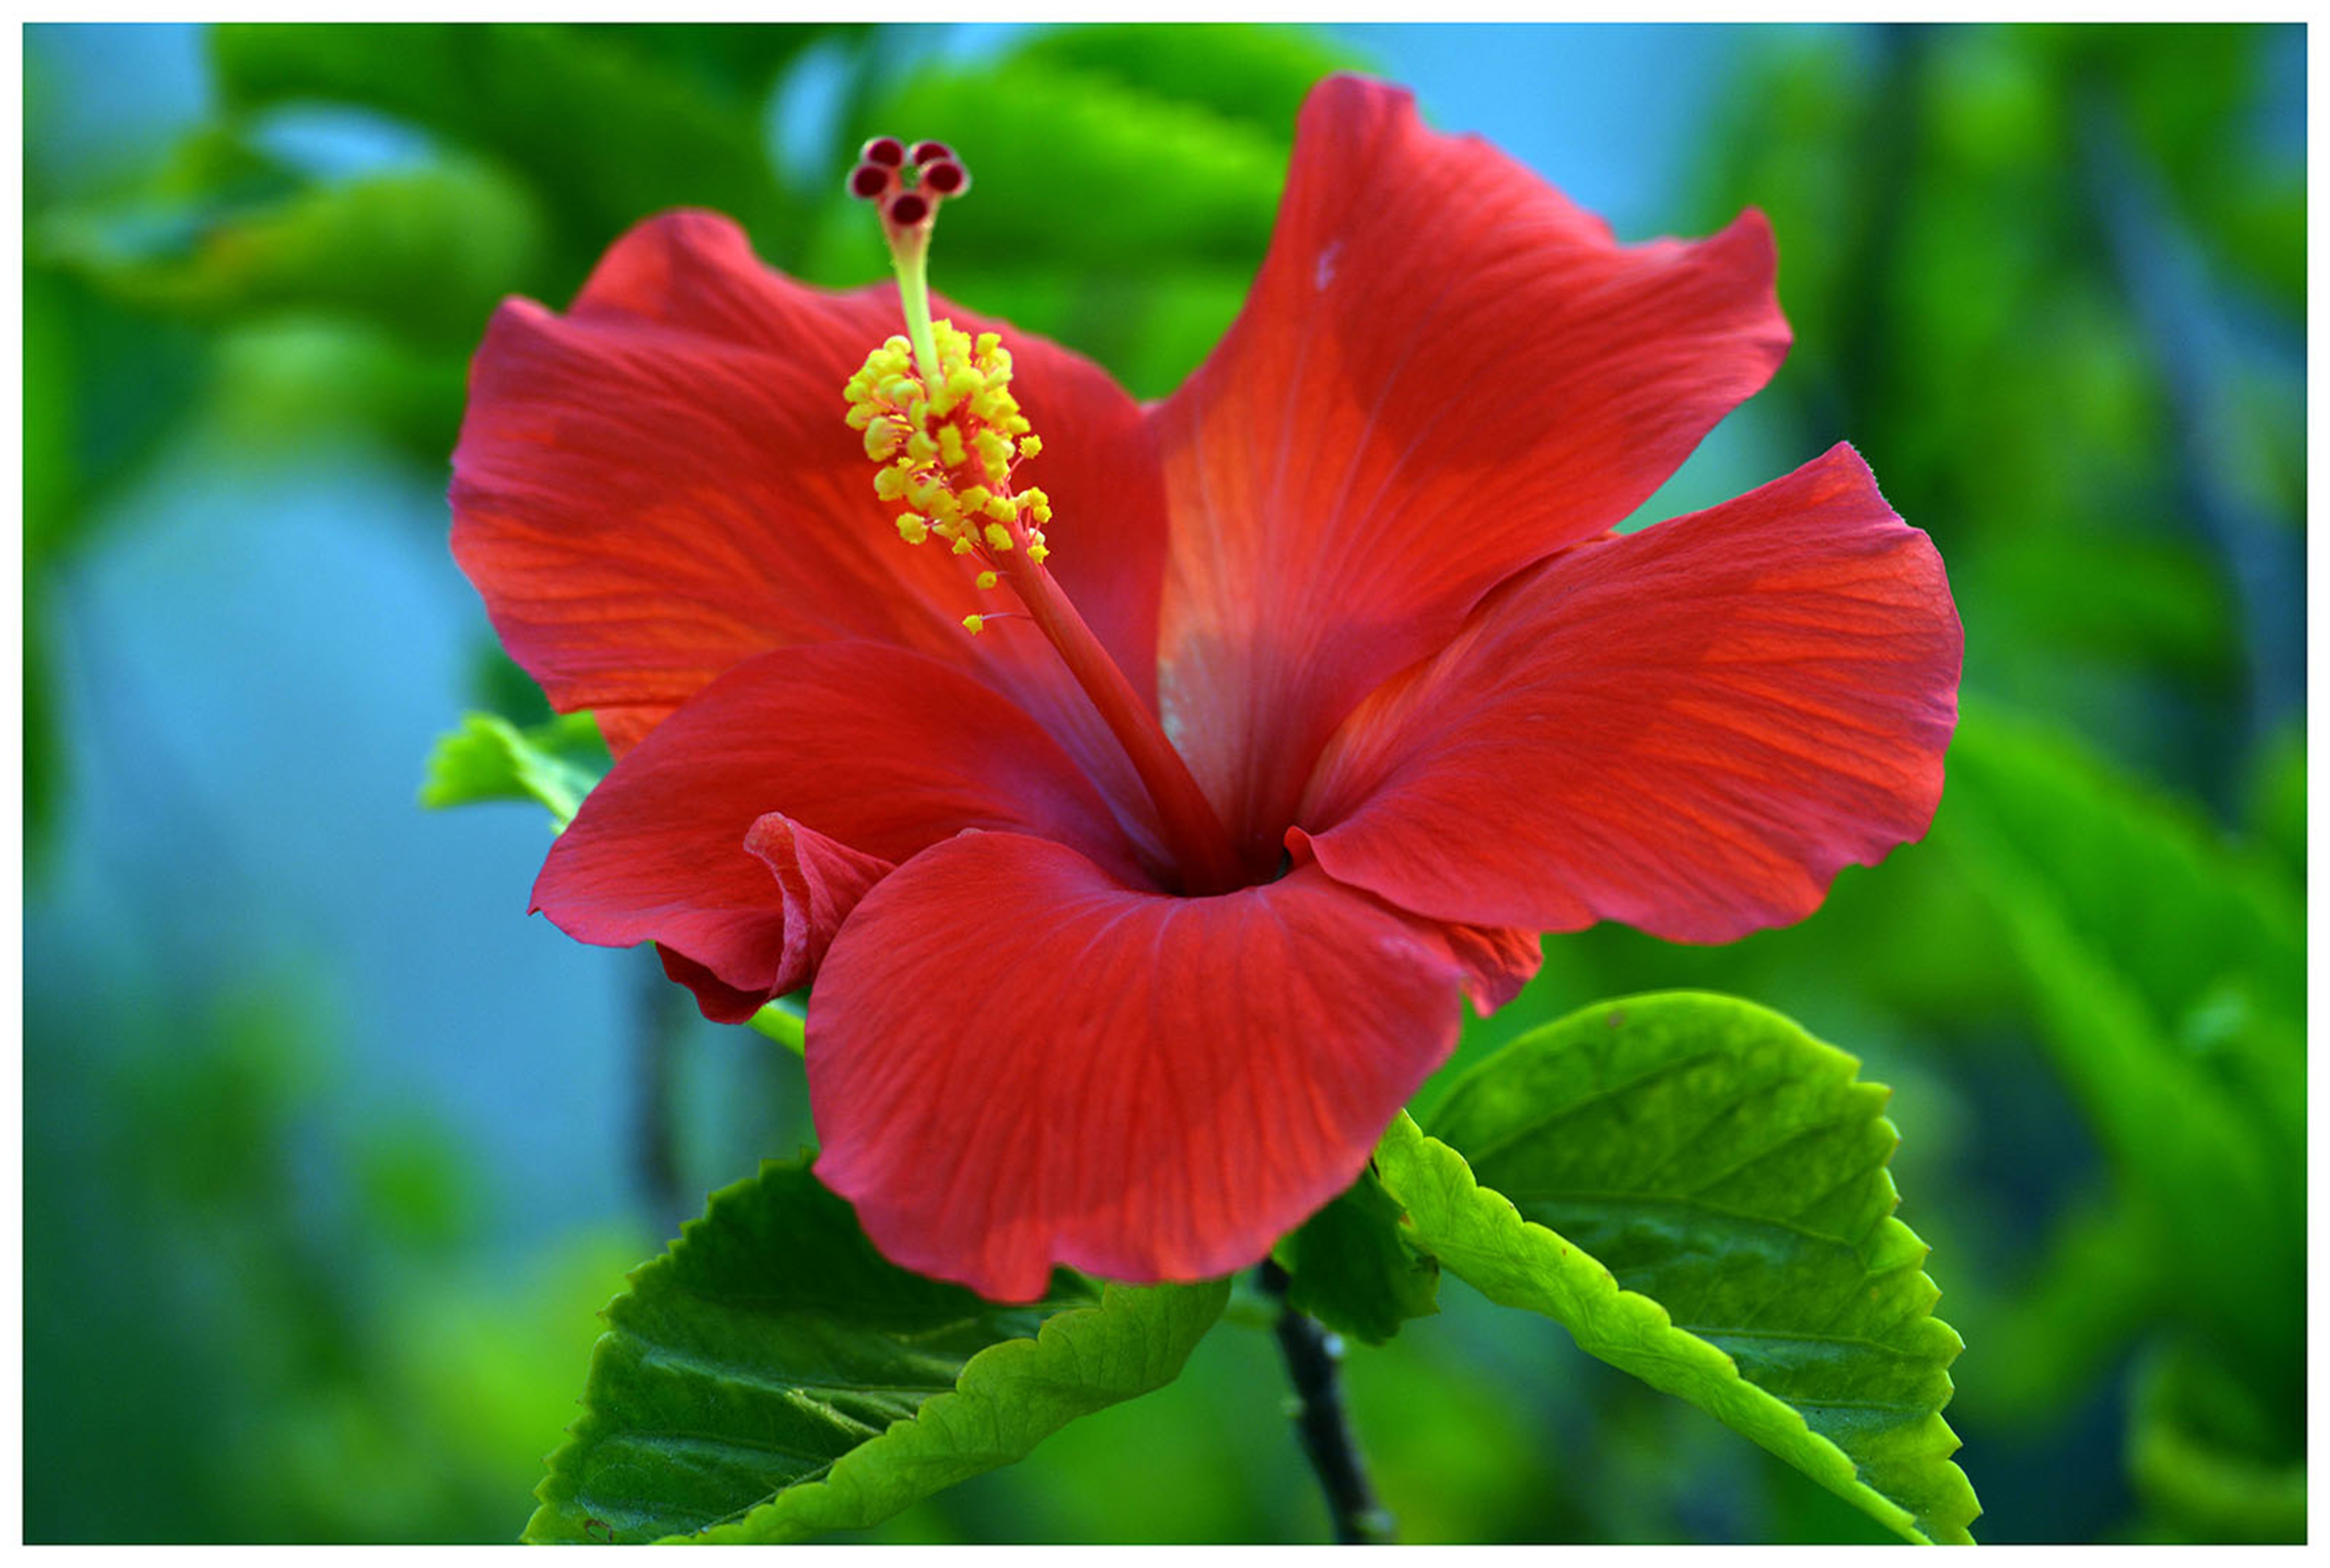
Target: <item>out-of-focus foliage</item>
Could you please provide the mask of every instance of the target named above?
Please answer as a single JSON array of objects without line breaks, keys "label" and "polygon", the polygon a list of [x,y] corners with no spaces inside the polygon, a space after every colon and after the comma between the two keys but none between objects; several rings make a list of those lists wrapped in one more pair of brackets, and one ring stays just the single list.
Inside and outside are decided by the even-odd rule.
[{"label": "out-of-focus foliage", "polygon": [[474,1169],[429,1118],[391,1104],[355,1128],[323,1124],[317,1110],[334,1068],[326,1046],[330,1006],[304,997],[295,977],[253,976],[203,1015],[160,1006],[126,1020],[118,1006],[27,1016],[28,1033],[58,1036],[80,1022],[134,1030],[101,1053],[27,1052],[27,1133],[25,1398],[33,1432],[24,1531],[30,1540],[133,1542],[204,1540],[464,1540],[510,1535],[510,1488],[535,1484],[544,1447],[543,1412],[566,1407],[592,1339],[605,1279],[639,1255],[639,1238],[582,1234],[540,1256],[481,1255]]},{"label": "out-of-focus foliage", "polygon": [[[1901,513],[1940,544],[1967,629],[1969,703],[1932,839],[1842,881],[1814,920],[1722,949],[1672,948],[1617,929],[1552,939],[1541,979],[1467,1039],[1417,1113],[1494,1047],[1594,997],[1692,985],[1754,997],[1848,1046],[1897,1090],[1898,1172],[1968,1346],[1950,1410],[1989,1539],[2299,1539],[2304,1519],[2303,597],[2304,33],[2289,27],[1749,30],[1729,34],[1692,187],[1658,226],[1705,233],[1749,203],[1772,216],[1795,351],[1743,423],[1764,477],[1849,438]],[[992,61],[949,59],[908,29],[263,24],[209,30],[209,107],[166,159],[68,166],[43,152],[62,108],[28,46],[24,404],[27,900],[72,825],[71,711],[57,696],[77,632],[54,589],[110,543],[103,524],[166,445],[200,430],[227,466],[355,442],[441,479],[483,315],[507,292],[564,303],[614,234],[651,211],[697,203],[738,215],[769,261],[837,287],[885,276],[873,231],[837,188],[848,147],[875,131],[953,140],[978,184],[942,220],[937,287],[1093,354],[1143,397],[1168,392],[1231,319],[1262,252],[1302,91],[1353,55],[1335,38],[1283,28],[1063,28],[1015,36]],[[97,997],[81,974],[26,978],[26,1532],[32,1539],[510,1539],[573,1402],[597,1306],[650,1243],[636,1225],[514,1258],[479,1215],[490,1178],[417,1115],[330,1121],[332,1012],[263,974],[193,996],[129,974]],[[1349,1399],[1383,1500],[1410,1540],[1876,1539],[1875,1525],[1700,1413],[1577,1355],[1561,1332],[1442,1280],[1438,1312],[1351,1355]],[[1240,1299],[1170,1388],[1075,1422],[1028,1459],[908,1508],[874,1539],[1318,1539],[1321,1504],[1278,1413],[1283,1376]],[[670,1070],[688,1177],[718,1186],[767,1151],[700,1133],[734,1107],[689,1106],[692,1044]],[[478,620],[475,704],[525,730],[547,715]],[[518,787],[522,752],[481,728],[445,788]],[[800,1103],[791,1056],[739,1031],[735,1042],[765,1099]]]}]

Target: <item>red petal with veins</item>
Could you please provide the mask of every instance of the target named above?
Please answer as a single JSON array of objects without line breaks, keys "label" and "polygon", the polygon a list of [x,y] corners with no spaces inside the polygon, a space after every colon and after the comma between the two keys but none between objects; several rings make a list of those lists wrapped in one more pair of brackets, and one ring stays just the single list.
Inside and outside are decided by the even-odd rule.
[{"label": "red petal with veins", "polygon": [[1428,918],[1560,930],[1613,919],[1670,940],[1715,943],[1805,917],[1845,863],[1871,864],[1927,829],[1942,791],[1943,754],[1955,724],[1963,638],[1939,559],[1927,537],[1891,512],[1857,454],[1842,445],[1788,477],[1707,511],[1568,553],[1500,590],[1446,651],[1375,694],[1328,747],[1298,820],[1321,868]]},{"label": "red petal with veins", "polygon": [[[841,387],[873,348],[903,326],[894,287],[833,294],[796,283],[761,266],[737,226],[709,213],[676,213],[646,222],[616,242],[564,317],[522,299],[497,311],[472,367],[469,410],[453,464],[454,553],[481,593],[506,647],[564,710],[595,708],[618,754],[708,679],[747,656],[779,647],[849,638],[890,642],[964,667],[1017,698],[1080,748],[1105,732],[1038,638],[968,639],[961,617],[1003,607],[941,548],[905,546],[871,487],[875,466],[845,422]],[[939,303],[964,330],[1003,329],[1015,356],[1014,391],[1047,444],[1027,475],[1054,498],[1053,568],[1144,695],[1151,692],[1165,524],[1154,447],[1139,409],[1102,371],[1063,348]]]},{"label": "red petal with veins", "polygon": [[1256,862],[1270,862],[1321,742],[1357,702],[1385,678],[1445,643],[1482,593],[1517,569],[1617,524],[1658,486],[1720,418],[1765,383],[1789,338],[1773,294],[1774,250],[1765,220],[1752,212],[1707,241],[1618,246],[1605,225],[1482,141],[1425,131],[1406,91],[1337,77],[1308,98],[1269,255],[1237,324],[1198,373],[1156,412],[1174,519],[1160,647],[1160,701],[1195,770]]},{"label": "red petal with veins", "polygon": [[606,946],[661,942],[672,977],[692,984],[707,1015],[729,1020],[804,982],[854,901],[885,869],[967,827],[1017,829],[1069,842],[1126,877],[1141,874],[1103,801],[1053,739],[1013,704],[952,668],[919,655],[871,644],[831,644],[762,654],[705,687],[620,760],[554,845],[534,890],[534,905],[573,938]]},{"label": "red petal with veins", "polygon": [[1216,898],[1173,898],[1129,888],[1071,849],[1012,834],[975,834],[946,843],[902,865],[860,903],[830,950],[810,1004],[807,1062],[824,1182],[853,1201],[867,1232],[891,1260],[1007,1300],[1037,1297],[1056,1262],[1124,1281],[1201,1279],[1245,1266],[1355,1178],[1392,1114],[1454,1044],[1463,972],[1442,933],[1302,867],[1278,882]]}]

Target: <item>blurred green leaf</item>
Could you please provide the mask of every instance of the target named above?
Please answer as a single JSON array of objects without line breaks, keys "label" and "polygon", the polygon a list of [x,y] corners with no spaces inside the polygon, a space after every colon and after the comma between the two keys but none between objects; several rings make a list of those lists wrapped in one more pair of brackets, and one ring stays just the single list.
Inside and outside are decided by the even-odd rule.
[{"label": "blurred green leaf", "polygon": [[2034,1275],[2016,1280],[2011,1289],[1969,1290],[1954,1313],[1967,1337],[1981,1346],[1984,1375],[1963,1396],[1966,1418],[2041,1424],[2060,1417],[2096,1379],[2103,1375],[2163,1311],[2169,1281],[2158,1261],[2169,1245],[2153,1212],[2144,1206],[2103,1199],[2077,1207],[2058,1221],[2045,1241],[2042,1263]]},{"label": "blurred green leaf", "polygon": [[1019,61],[1078,71],[1161,99],[1198,105],[1225,118],[1246,123],[1271,137],[1289,143],[1302,102],[1317,81],[1334,71],[1361,68],[1367,63],[1350,50],[1314,34],[1288,27],[1234,24],[1076,25],[1042,33],[1016,52]]},{"label": "blurred green leaf", "polygon": [[57,715],[57,677],[48,654],[48,638],[35,595],[28,591],[22,629],[23,645],[22,774],[24,819],[28,871],[38,873],[54,833],[71,770],[64,733]]},{"label": "blurred green leaf", "polygon": [[2049,1051],[2108,1148],[2134,1201],[2150,1210],[2164,1243],[2149,1255],[2161,1271],[2161,1303],[2208,1330],[2259,1379],[2275,1380],[2303,1345],[2304,1191],[2287,1174],[2302,1167],[2305,1144],[2304,923],[2295,890],[2270,863],[2227,845],[2183,809],[2112,772],[2067,741],[1973,704],[1952,751],[1943,843],[1993,912]]},{"label": "blurred green leaf", "polygon": [[2268,856],[2230,840],[2182,802],[2125,776],[2063,735],[1987,704],[1969,700],[1951,755],[1944,838],[2001,912],[1995,874],[2038,884],[2031,891],[2090,959],[2134,994],[2154,1028],[2204,1072],[2249,1097],[2253,1110],[2293,1136],[2302,1131],[2304,1053],[2302,1032],[2306,982],[2304,903],[2295,878]]},{"label": "blurred green leaf", "polygon": [[487,165],[447,160],[333,184],[290,189],[255,203],[230,185],[172,194],[148,194],[104,207],[71,209],[50,214],[34,231],[37,251],[51,263],[75,270],[111,296],[137,308],[211,320],[299,307],[348,312],[419,339],[466,345],[475,339],[499,298],[541,276],[545,241],[539,218],[525,189]]},{"label": "blurred green leaf", "polygon": [[228,105],[239,110],[299,101],[347,102],[396,116],[497,160],[531,183],[565,241],[562,270],[576,275],[617,232],[655,212],[677,205],[703,205],[731,213],[771,240],[783,201],[764,151],[759,119],[762,95],[779,64],[822,33],[814,25],[771,28],[759,46],[738,58],[731,43],[707,39],[706,45],[748,65],[725,88],[672,61],[668,33],[627,28],[584,31],[555,24],[248,24],[214,26],[209,37],[217,80]]},{"label": "blurred green leaf", "polygon": [[2251,787],[2249,815],[2251,832],[2263,843],[2271,846],[2295,877],[2302,880],[2306,872],[2307,811],[2306,767],[2307,740],[2303,718],[2289,723],[2264,746]]},{"label": "blurred green leaf", "polygon": [[235,457],[268,461],[289,452],[308,452],[327,437],[384,436],[403,452],[434,468],[441,467],[458,435],[467,377],[468,345],[417,344],[403,334],[349,316],[302,311],[236,323],[217,335],[207,406],[212,430]]},{"label": "blurred green leaf", "polygon": [[521,730],[497,715],[472,712],[456,729],[440,736],[428,759],[419,800],[425,808],[440,808],[491,800],[534,800],[551,811],[554,827],[563,830],[609,764],[594,718],[586,713],[562,715],[540,726]]},{"label": "blurred green leaf", "polygon": [[156,322],[96,291],[90,280],[32,260],[25,269],[24,421],[25,548],[27,566],[80,549],[106,510],[91,503],[145,463],[195,403],[204,361],[203,340],[194,328],[177,322]]},{"label": "blurred green leaf", "polygon": [[1856,1081],[1857,1063],[1773,1013],[1730,998],[1678,992],[1597,1005],[1530,1035],[1481,1065],[1453,1089],[1433,1120],[1444,1143],[1400,1118],[1377,1153],[1378,1172],[1414,1221],[1416,1242],[1493,1300],[1555,1317],[1589,1353],[1700,1406],[1906,1537],[1963,1542],[1979,1505],[1950,1455],[1959,1443],[1939,1413],[1953,1392],[1947,1371],[1963,1342],[1929,1311],[1939,1292],[1921,1270],[1927,1247],[1891,1214],[1899,1200],[1885,1167],[1898,1138],[1881,1112],[1888,1091]]},{"label": "blurred green leaf", "polygon": [[[1293,125],[1269,134],[1186,102],[1157,98],[1036,61],[1009,59],[977,70],[925,69],[913,77],[877,111],[880,124],[914,126],[959,148],[978,178],[973,198],[946,208],[935,265],[940,288],[957,267],[1019,265],[1032,259],[1158,272],[1197,260],[1255,265],[1271,228]],[[1095,211],[1095,201],[1106,202],[1104,222]]]},{"label": "blurred green leaf", "polygon": [[818,1185],[804,1165],[767,1164],[759,1176],[719,1192],[665,1256],[641,1268],[607,1311],[611,1328],[593,1354],[582,1418],[553,1459],[526,1539],[536,1542],[640,1541],[671,1536],[771,1543],[868,1525],[936,1491],[1020,1458],[1068,1421],[1169,1384],[1226,1302],[1227,1283],[1135,1289],[1056,1275],[1050,1298],[1030,1306],[1002,1306],[889,1265],[863,1237],[847,1204]]},{"label": "blurred green leaf", "polygon": [[1403,1212],[1371,1170],[1280,1242],[1275,1256],[1289,1276],[1287,1301],[1293,1308],[1317,1318],[1331,1330],[1380,1345],[1397,1334],[1403,1321],[1437,1313],[1438,1262],[1407,1243]]},{"label": "blurred green leaf", "polygon": [[2128,1444],[2130,1475],[2155,1516],[2181,1539],[2202,1543],[2304,1543],[2307,1538],[2306,1466],[2302,1457],[2274,1457],[2273,1422],[2255,1407],[2246,1390],[2229,1381],[2202,1356],[2162,1346],[2146,1356],[2137,1371]]},{"label": "blurred green leaf", "polygon": [[573,30],[588,38],[609,42],[637,55],[690,74],[715,91],[751,101],[764,94],[782,69],[819,38],[858,34],[870,31],[867,24],[771,24],[659,23],[575,24]]}]

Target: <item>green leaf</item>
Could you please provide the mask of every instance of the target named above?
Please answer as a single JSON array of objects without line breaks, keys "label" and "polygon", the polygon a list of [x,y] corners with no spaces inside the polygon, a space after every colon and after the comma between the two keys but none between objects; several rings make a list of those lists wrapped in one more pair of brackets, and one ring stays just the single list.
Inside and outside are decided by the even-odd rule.
[{"label": "green leaf", "polygon": [[[1978,817],[2002,849],[2046,884],[2098,959],[2124,976],[2157,1022],[2173,1031],[2212,992],[2232,982],[2276,1017],[2302,1018],[2306,988],[2304,913],[2296,882],[2266,855],[2230,840],[2182,801],[2136,781],[2065,735],[1989,704],[1970,701],[1950,752],[1946,834],[1959,816]],[[2287,1064],[2297,1069],[2303,1053],[2292,1052]]]},{"label": "green leaf", "polygon": [[1041,35],[1018,50],[1015,58],[1077,71],[1167,99],[1199,104],[1223,118],[1246,123],[1290,145],[1299,109],[1313,84],[1330,73],[1363,65],[1357,54],[1312,32],[1292,27],[1228,24],[1074,26]]},{"label": "green leaf", "polygon": [[1963,1342],[1929,1311],[1939,1292],[1921,1270],[1927,1247],[1891,1214],[1898,1199],[1885,1166],[1898,1138],[1882,1113],[1888,1091],[1856,1081],[1857,1063],[1773,1013],[1730,998],[1676,992],[1595,1006],[1536,1032],[1485,1062],[1449,1092],[1428,1138],[1403,1116],[1378,1149],[1377,1169],[1413,1220],[1415,1242],[1492,1299],[1556,1318],[1587,1352],[1700,1406],[1907,1538],[1964,1543],[1979,1505],[1951,1456],[1959,1442],[1939,1413],[1953,1392],[1947,1371]]},{"label": "green leaf", "polygon": [[2184,1540],[2212,1543],[2299,1543],[2306,1540],[2307,1491],[2303,1435],[2259,1405],[2253,1393],[2214,1365],[2201,1346],[2172,1342],[2154,1345],[2138,1359],[2132,1381],[2127,1457],[2131,1478],[2156,1520]]},{"label": "green leaf", "polygon": [[2280,1386],[2286,1364],[2302,1352],[2306,1217],[2302,1169],[2306,1144],[2303,914],[2288,877],[2269,859],[2230,845],[2174,805],[2122,778],[2066,741],[1975,707],[1951,755],[1951,792],[1937,837],[1986,906],[2046,1047],[2111,1154],[2123,1186],[2162,1240],[2144,1255],[2158,1272],[2155,1297],[2243,1361],[2261,1386]]},{"label": "green leaf", "polygon": [[155,192],[113,204],[52,213],[36,231],[40,251],[51,262],[78,271],[113,298],[141,308],[210,321],[260,311],[310,308],[356,315],[413,338],[440,344],[472,343],[504,294],[539,282],[545,237],[531,195],[505,175],[476,162],[446,161],[423,167],[391,170],[340,184],[293,186],[254,202],[232,181],[182,193]]},{"label": "green leaf", "polygon": [[814,27],[767,27],[753,60],[753,90],[733,90],[662,56],[663,37],[623,29],[586,32],[552,24],[243,24],[213,27],[208,35],[219,91],[232,109],[252,109],[287,103],[341,102],[395,115],[494,158],[532,183],[574,252],[593,252],[620,230],[664,207],[703,204],[764,227],[783,204],[760,134],[761,90],[781,59],[820,34]]},{"label": "green leaf", "polygon": [[535,800],[550,811],[556,827],[563,830],[607,768],[606,754],[594,721],[588,713],[568,714],[524,731],[494,714],[472,713],[455,729],[439,737],[429,757],[419,799],[424,808],[440,808],[491,800]]},{"label": "green leaf", "polygon": [[1288,1304],[1336,1331],[1377,1345],[1396,1336],[1402,1321],[1437,1313],[1438,1261],[1409,1245],[1404,1236],[1403,1211],[1370,1170],[1281,1242],[1275,1256],[1289,1276]]},{"label": "green leaf", "polygon": [[609,1309],[571,1440],[552,1456],[528,1542],[635,1542],[670,1537],[772,1544],[869,1525],[942,1488],[1019,1459],[1069,1421],[1169,1384],[1226,1303],[1227,1281],[1133,1289],[1056,1274],[1049,1299],[1029,1306],[1004,1306],[889,1265],[864,1237],[847,1204],[819,1185],[802,1164],[771,1164],[756,1177],[719,1192],[664,1256],[640,1269]]}]

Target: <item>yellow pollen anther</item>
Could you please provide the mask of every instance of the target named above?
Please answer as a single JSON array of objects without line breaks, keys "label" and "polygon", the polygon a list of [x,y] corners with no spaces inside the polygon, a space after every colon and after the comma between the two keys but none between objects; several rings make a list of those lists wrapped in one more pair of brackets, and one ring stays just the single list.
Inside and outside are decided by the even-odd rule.
[{"label": "yellow pollen anther", "polygon": [[1047,546],[1041,543],[1032,543],[1028,553],[1028,559],[1035,563],[1040,565],[1050,553]]},{"label": "yellow pollen anther", "polygon": [[999,584],[1004,556],[1024,547],[1037,562],[1048,554],[1040,528],[1051,517],[1049,499],[1039,488],[1014,489],[1013,470],[1042,449],[1012,392],[1013,360],[999,332],[971,335],[930,316],[923,262],[929,225],[916,222],[901,229],[889,219],[907,332],[889,335],[848,378],[844,387],[848,427],[863,432],[866,454],[878,466],[871,478],[878,498],[905,507],[895,519],[900,539],[913,545],[938,537],[957,555],[969,556],[980,590]]},{"label": "yellow pollen anther", "polygon": [[895,455],[907,438],[907,428],[902,420],[887,417],[874,418],[866,427],[864,444],[867,456],[874,460],[886,460]]},{"label": "yellow pollen anther", "polygon": [[971,634],[975,636],[980,634],[983,628],[985,617],[975,613],[963,617],[962,624]]}]

